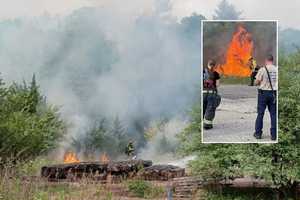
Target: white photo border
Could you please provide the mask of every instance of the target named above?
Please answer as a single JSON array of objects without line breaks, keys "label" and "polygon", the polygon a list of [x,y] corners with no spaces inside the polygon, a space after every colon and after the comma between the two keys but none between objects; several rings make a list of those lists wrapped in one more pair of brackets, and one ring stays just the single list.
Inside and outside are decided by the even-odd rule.
[{"label": "white photo border", "polygon": [[274,144],[278,143],[279,137],[278,131],[279,126],[278,115],[278,106],[279,86],[279,70],[278,68],[277,81],[277,85],[278,87],[276,95],[276,102],[277,106],[276,113],[276,134],[277,136],[276,141],[271,141],[243,142],[215,142],[205,142],[203,137],[204,133],[203,122],[203,75],[203,69],[204,65],[203,60],[203,32],[204,23],[211,22],[275,22],[276,24],[276,67],[280,67],[278,65],[278,46],[279,46],[278,42],[279,28],[278,24],[279,20],[250,20],[247,19],[243,20],[201,20],[201,67],[200,65],[201,71],[201,98],[200,96],[201,104],[201,143],[206,144]]}]

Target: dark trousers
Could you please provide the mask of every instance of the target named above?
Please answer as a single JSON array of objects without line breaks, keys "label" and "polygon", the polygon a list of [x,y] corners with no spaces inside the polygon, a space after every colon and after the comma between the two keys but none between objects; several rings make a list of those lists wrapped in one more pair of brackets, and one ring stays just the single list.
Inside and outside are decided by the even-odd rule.
[{"label": "dark trousers", "polygon": [[216,108],[216,101],[215,103],[216,97],[216,93],[204,93],[203,96],[203,114],[204,124],[204,128],[207,127],[212,127],[212,123],[215,116]]},{"label": "dark trousers", "polygon": [[266,107],[268,108],[270,114],[271,122],[271,128],[270,130],[271,134],[271,138],[275,140],[277,136],[276,135],[276,127],[277,121],[276,123],[277,118],[276,115],[277,111],[276,104],[276,92],[274,92],[266,90],[258,90],[258,99],[257,112],[257,116],[255,126],[255,133],[257,136],[261,136],[262,135],[263,123],[263,119]]}]

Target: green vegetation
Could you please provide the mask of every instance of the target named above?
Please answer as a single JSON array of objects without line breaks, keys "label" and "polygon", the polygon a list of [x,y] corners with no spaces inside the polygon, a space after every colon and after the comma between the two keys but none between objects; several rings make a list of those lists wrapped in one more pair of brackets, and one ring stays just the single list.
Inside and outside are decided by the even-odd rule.
[{"label": "green vegetation", "polygon": [[40,156],[32,160],[28,160],[25,162],[17,162],[17,164],[11,163],[11,165],[8,164],[10,163],[6,163],[6,168],[10,166],[10,167],[14,168],[15,172],[18,172],[14,175],[16,175],[19,177],[23,175],[30,176],[39,176],[40,174],[41,167],[52,164],[55,164],[55,162],[44,157]]},{"label": "green vegetation", "polygon": [[26,180],[26,181],[21,178],[19,178],[10,173],[5,173],[7,174],[0,179],[0,200],[15,200],[19,199],[30,200],[68,200],[66,199],[79,200],[85,199],[94,200],[112,200],[113,198],[112,193],[99,184],[89,184],[84,180],[76,184],[56,183],[49,183],[39,178],[32,180]]},{"label": "green vegetation", "polygon": [[58,141],[63,135],[65,131],[65,125],[58,113],[58,109],[46,103],[46,99],[40,94],[34,75],[31,84],[28,86],[25,82],[21,84],[14,83],[7,87],[0,79],[0,132],[1,136],[0,145],[0,162],[4,163],[8,161],[26,160],[34,158],[44,153],[46,153],[57,145]]},{"label": "green vegetation", "polygon": [[250,82],[250,77],[232,77],[225,76],[221,77],[221,81],[220,79],[221,84],[237,84],[248,85]]},{"label": "green vegetation", "polygon": [[258,195],[257,195],[258,197],[249,196],[248,194],[243,194],[245,195],[239,194],[225,194],[227,195],[219,194],[209,193],[205,196],[206,200],[254,200],[252,199],[259,200],[263,200],[271,198],[269,197],[271,196],[267,196],[261,197]]},{"label": "green vegetation", "polygon": [[276,190],[279,197],[284,197],[293,196],[297,185],[300,181],[300,145],[299,141],[300,135],[299,127],[300,121],[300,109],[299,104],[300,98],[299,94],[300,90],[300,81],[299,76],[300,64],[299,62],[300,52],[297,53],[280,60],[279,115],[279,144],[200,144],[200,135],[201,113],[199,108],[194,108],[191,113],[191,124],[183,132],[180,136],[182,142],[181,151],[185,154],[198,154],[197,160],[190,162],[191,172],[196,175],[199,175],[205,178],[230,179],[239,176],[252,176],[261,178],[271,183]]},{"label": "green vegetation", "polygon": [[[133,89],[134,98],[129,100],[136,100],[136,96],[141,96],[140,100],[128,102],[139,106],[134,107],[134,120],[126,125],[132,137],[142,146],[157,130],[145,132],[145,127],[149,127],[150,120],[159,109],[152,112],[144,108],[144,101],[150,102],[154,97],[162,101],[160,106],[172,108],[161,109],[166,113],[176,108],[171,102],[179,93],[191,89],[191,83],[199,77],[200,72],[190,79],[190,75],[186,73],[186,80],[175,80],[186,84],[176,85],[170,79],[168,92],[151,93],[163,85],[161,81],[170,78],[172,74],[158,74],[153,66],[157,66],[159,73],[160,67],[170,63],[171,69],[178,73],[168,59],[160,61],[166,53],[152,50],[168,49],[162,41],[171,36],[181,50],[184,66],[200,66],[200,22],[206,17],[196,14],[182,19],[180,23],[168,23],[164,27],[158,17],[143,17],[138,20],[128,38],[124,34],[124,40],[132,38],[132,34],[139,37],[130,46],[131,51],[122,56],[118,55],[118,45],[108,41],[103,31],[97,10],[93,8],[82,8],[58,23],[62,25],[45,30],[44,23],[38,23],[25,20],[9,20],[1,24],[3,38],[14,38],[4,43],[3,49],[7,49],[11,52],[18,48],[18,60],[9,53],[4,59],[13,67],[22,71],[34,68],[47,81],[62,81],[61,87],[65,86],[74,92],[74,96],[87,111],[89,119],[99,119],[86,133],[72,140],[72,148],[87,155],[106,150],[109,155],[117,155],[123,152],[128,141],[128,132],[118,117],[114,119],[101,118],[103,102],[106,92],[98,93],[99,78],[104,79],[108,72],[113,72],[112,67],[123,57],[130,58],[119,63],[129,64],[121,72],[136,70],[137,82],[130,82],[128,89]],[[85,180],[70,184],[52,183],[41,179],[39,175],[41,166],[52,163],[43,156],[58,145],[66,130],[66,125],[59,115],[59,109],[48,104],[33,76],[31,83],[15,83],[7,85],[0,79],[0,200],[22,199],[27,200],[60,200],[69,199],[112,200],[114,195],[100,184],[90,184]],[[190,163],[190,172],[203,178],[230,179],[239,176],[254,176],[270,182],[276,193],[272,195],[286,198],[293,195],[296,186],[300,181],[300,108],[299,104],[300,100],[300,51],[291,55],[280,54],[279,135],[279,143],[275,145],[252,144],[246,145],[228,144],[202,145],[200,136],[201,112],[199,101],[192,109],[190,125],[179,135],[181,153],[185,155],[197,154],[197,158]],[[138,197],[157,199],[165,195],[163,188],[141,180],[133,180],[125,183],[132,194]],[[230,200],[269,199],[261,193],[246,193],[224,190],[222,191],[208,191],[206,199],[217,200]],[[215,12],[215,19],[228,19],[239,18],[240,12],[223,0]],[[229,31],[226,38],[218,37],[218,32],[206,29],[210,37],[203,45],[207,48],[209,43],[215,43],[218,47],[223,48],[232,35]],[[163,135],[155,149],[160,153],[175,151],[167,136]],[[298,32],[287,30],[280,40],[284,42],[288,37],[290,42],[285,45],[289,50],[293,43],[299,44]],[[224,84],[249,83],[249,78],[239,78],[225,77],[221,80]],[[269,35],[259,33],[254,31],[268,30],[268,27],[261,27],[252,30],[258,41],[268,41]],[[215,50],[211,48],[207,56],[222,60],[223,55],[215,55],[220,49]],[[115,85],[108,82],[101,82],[102,86],[110,92]],[[133,76],[120,73],[124,78],[116,83],[125,83]],[[228,28],[223,24],[219,27],[222,32]],[[57,24],[56,21],[48,20],[46,24]],[[149,74],[145,78],[141,72],[146,70]],[[47,46],[47,58],[42,54]],[[91,97],[100,95],[100,97],[90,101]],[[151,91],[143,91],[151,85]],[[164,126],[157,125],[158,132]],[[172,91],[178,87],[180,92]],[[145,46],[144,37],[148,42]],[[143,60],[146,54],[148,59]],[[64,78],[57,79],[60,75]],[[160,28],[166,31],[160,32]],[[262,59],[265,55],[259,55]],[[151,77],[151,71],[155,72]],[[133,113],[127,113],[132,117]],[[24,44],[16,47],[20,43]]]},{"label": "green vegetation", "polygon": [[237,11],[234,5],[230,4],[227,0],[222,0],[218,5],[216,9],[215,10],[215,15],[213,15],[213,19],[218,20],[236,20],[240,19],[240,15],[243,13],[241,11]]},{"label": "green vegetation", "polygon": [[[168,123],[173,123],[169,121],[171,120],[166,119],[162,119],[160,120],[154,121],[149,125],[144,134],[147,141],[149,143],[153,146],[153,153],[158,154],[167,154],[165,153],[172,154],[176,155],[176,150],[178,146],[178,140],[174,139],[171,134],[168,131]],[[172,134],[176,135],[174,134],[176,133],[171,133]]]},{"label": "green vegetation", "polygon": [[113,196],[111,192],[106,189],[103,185],[99,184],[88,184],[92,181],[88,179],[83,179],[75,184],[69,183],[60,183],[54,182],[50,183],[46,180],[40,177],[40,170],[42,166],[49,164],[53,164],[53,162],[41,157],[36,158],[36,159],[25,162],[12,163],[8,163],[0,169],[0,200],[15,200],[19,199],[30,200],[70,200],[68,199],[77,200],[87,199],[92,200],[112,200]]},{"label": "green vegetation", "polygon": [[133,180],[127,182],[128,187],[127,185],[129,191],[136,196],[142,198],[154,198],[161,197],[163,194],[164,196],[164,190],[162,187],[156,186],[150,183],[143,180]]},{"label": "green vegetation", "polygon": [[81,152],[87,157],[95,155],[95,153],[100,152],[105,152],[111,156],[116,156],[124,154],[127,145],[129,141],[129,139],[127,131],[122,124],[117,116],[112,122],[104,118],[94,124],[88,131],[76,138],[72,138],[71,148],[75,149],[76,152]]},{"label": "green vegetation", "polygon": [[272,199],[276,199],[276,196],[272,190],[270,189],[255,188],[251,189],[247,188],[248,189],[236,188],[223,188],[222,192],[215,190],[212,189],[205,194],[204,195],[205,199],[210,200],[261,200]]}]

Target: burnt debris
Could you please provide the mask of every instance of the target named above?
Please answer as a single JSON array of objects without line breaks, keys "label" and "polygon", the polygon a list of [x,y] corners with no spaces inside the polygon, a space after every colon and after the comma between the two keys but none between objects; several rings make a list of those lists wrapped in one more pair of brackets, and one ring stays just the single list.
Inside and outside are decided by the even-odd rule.
[{"label": "burnt debris", "polygon": [[152,161],[146,160],[129,160],[127,161],[111,161],[107,163],[95,162],[84,162],[70,163],[47,166],[42,167],[41,172],[41,176],[48,179],[50,181],[58,181],[62,180],[75,181],[84,178],[88,178],[92,180],[98,181],[109,182],[118,182],[125,179],[130,178],[136,177],[141,178],[145,180],[152,180],[165,181],[170,180],[173,178],[183,177],[185,174],[185,169],[171,165],[152,165]]},{"label": "burnt debris", "polygon": [[186,169],[171,165],[152,165],[154,166],[147,167],[142,170],[139,172],[139,176],[146,180],[152,181],[153,180],[162,181],[166,181],[171,180],[171,179],[185,176],[185,170]]}]

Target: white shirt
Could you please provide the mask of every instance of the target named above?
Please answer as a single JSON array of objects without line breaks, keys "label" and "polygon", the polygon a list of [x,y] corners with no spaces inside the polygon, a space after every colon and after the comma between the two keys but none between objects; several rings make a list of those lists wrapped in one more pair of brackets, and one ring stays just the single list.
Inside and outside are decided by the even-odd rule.
[{"label": "white shirt", "polygon": [[[265,67],[261,67],[263,68],[260,68],[256,76],[256,80],[260,81],[260,85],[258,87],[259,89],[264,90],[272,90],[270,84],[270,83],[267,72],[265,68]],[[278,76],[278,69],[276,66],[272,65],[267,65],[266,67],[268,71],[270,76],[271,81],[273,89],[273,90],[277,90],[278,88],[278,81],[277,83]]]}]

